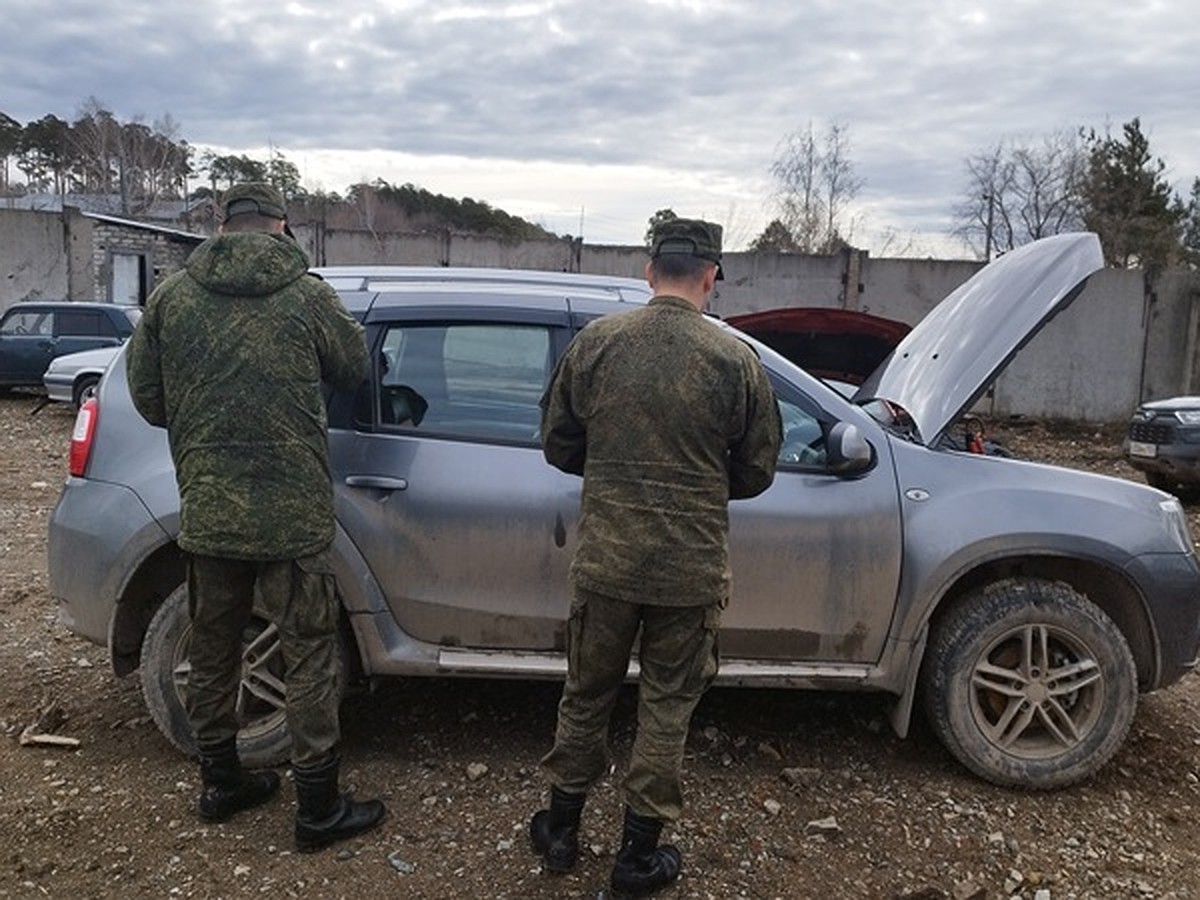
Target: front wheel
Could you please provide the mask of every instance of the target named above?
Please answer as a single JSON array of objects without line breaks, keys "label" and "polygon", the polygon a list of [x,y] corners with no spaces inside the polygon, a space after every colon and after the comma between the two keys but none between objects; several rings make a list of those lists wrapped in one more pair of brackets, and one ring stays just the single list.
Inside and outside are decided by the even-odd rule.
[{"label": "front wheel", "polygon": [[[283,656],[276,627],[256,610],[243,636],[241,677],[235,706],[242,724],[237,735],[240,760],[249,767],[273,766],[287,761],[292,744],[286,718],[286,691]],[[140,674],[144,698],[152,719],[172,744],[189,755],[195,755],[196,749],[184,702],[189,670],[188,653],[191,635],[186,583],[172,591],[152,619],[142,643]],[[343,664],[339,669],[339,696],[345,683]]]},{"label": "front wheel", "polygon": [[1031,578],[1013,578],[993,583],[966,595],[934,623],[921,674],[922,697],[931,727],[953,755],[971,771],[997,785],[1038,789],[1060,788],[1090,777],[1116,753],[1131,728],[1137,701],[1136,669],[1127,641],[1112,620],[1089,600],[1066,584]]}]

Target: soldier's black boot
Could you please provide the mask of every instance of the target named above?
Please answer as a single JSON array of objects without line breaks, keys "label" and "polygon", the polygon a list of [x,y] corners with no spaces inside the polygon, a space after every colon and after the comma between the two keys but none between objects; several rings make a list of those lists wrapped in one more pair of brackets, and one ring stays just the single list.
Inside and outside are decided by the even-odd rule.
[{"label": "soldier's black boot", "polygon": [[615,897],[643,897],[672,882],[679,876],[682,865],[679,850],[671,845],[657,845],[663,825],[662,820],[638,815],[626,806],[622,842],[611,874],[610,883]]},{"label": "soldier's black boot", "polygon": [[579,845],[578,837],[581,814],[587,794],[568,792],[552,785],[549,809],[536,812],[530,821],[530,838],[534,850],[542,855],[545,870],[554,873],[565,873],[571,871],[577,862]]},{"label": "soldier's black boot", "polygon": [[199,815],[205,820],[217,822],[225,821],[238,812],[261,805],[277,793],[280,783],[279,775],[272,771],[246,771],[240,764],[235,738],[199,751],[202,785],[198,806]]},{"label": "soldier's black boot", "polygon": [[298,851],[304,853],[314,852],[341,840],[353,837],[371,830],[382,822],[386,815],[386,808],[380,800],[355,802],[350,794],[339,794],[339,757],[332,753],[327,761],[312,767],[295,767],[294,772],[298,806],[295,822],[295,846]]}]

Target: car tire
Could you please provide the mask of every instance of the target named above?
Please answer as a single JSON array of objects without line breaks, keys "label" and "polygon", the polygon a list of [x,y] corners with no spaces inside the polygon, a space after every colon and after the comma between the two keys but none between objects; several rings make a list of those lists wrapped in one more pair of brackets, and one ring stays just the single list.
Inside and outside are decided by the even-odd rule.
[{"label": "car tire", "polygon": [[75,409],[78,410],[83,404],[87,400],[93,397],[100,379],[99,375],[86,375],[77,380],[73,388],[72,398]]},{"label": "car tire", "polygon": [[933,624],[921,674],[921,689],[926,715],[934,732],[955,758],[978,776],[999,785],[1044,790],[1061,788],[1091,776],[1115,754],[1131,728],[1137,702],[1136,668],[1127,641],[1112,620],[1093,603],[1066,584],[1033,578],[1013,578],[989,584],[964,596]]},{"label": "car tire", "polygon": [[[274,626],[256,612],[244,637],[242,660],[242,672],[237,701],[242,724],[238,734],[238,747],[241,761],[252,768],[284,764],[290,756],[291,738],[286,719],[286,689],[283,676],[283,660]],[[150,715],[160,730],[173,745],[191,757],[197,753],[183,698],[187,680],[191,628],[187,599],[187,586],[183,583],[171,593],[154,615],[143,639],[140,670],[143,694]],[[345,645],[339,635],[339,698],[343,695],[345,683]]]}]

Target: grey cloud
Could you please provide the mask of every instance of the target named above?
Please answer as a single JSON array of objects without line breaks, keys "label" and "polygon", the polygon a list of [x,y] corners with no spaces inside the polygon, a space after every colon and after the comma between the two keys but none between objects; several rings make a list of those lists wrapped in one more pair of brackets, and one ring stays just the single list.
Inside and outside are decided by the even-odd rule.
[{"label": "grey cloud", "polygon": [[710,3],[628,0],[465,5],[451,2],[288,4],[258,0],[215,0],[199,6],[175,0],[59,0],[50,16],[41,0],[7,0],[5,31],[20,36],[0,59],[0,110],[25,121],[50,113],[72,119],[81,100],[95,95],[121,118],[172,116],[189,142],[236,148],[274,143],[285,151],[381,149],[407,153],[562,163],[628,165],[705,173],[715,182],[760,187],[779,139],[806,124],[846,123],[865,199],[942,228],[963,181],[962,161],[1007,136],[1123,122],[1140,114],[1158,154],[1177,153],[1170,161],[1181,179],[1200,173],[1193,109],[1200,79],[1192,59],[1200,28],[1185,0],[1142,6],[1111,0],[1073,0],[1037,5],[985,0],[970,7],[938,0],[797,3],[779,0]]}]

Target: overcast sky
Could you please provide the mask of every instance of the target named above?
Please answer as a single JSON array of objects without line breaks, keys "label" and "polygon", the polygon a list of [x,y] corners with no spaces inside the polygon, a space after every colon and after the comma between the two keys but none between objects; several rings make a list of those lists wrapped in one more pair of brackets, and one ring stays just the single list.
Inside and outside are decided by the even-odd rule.
[{"label": "overcast sky", "polygon": [[964,247],[947,239],[953,206],[967,190],[963,161],[1007,138],[1034,138],[1082,126],[1114,132],[1136,115],[1179,194],[1187,195],[1200,169],[1200,13],[1193,0],[840,0],[527,0],[275,0],[2,0],[4,51],[0,55],[0,110],[25,124],[50,113],[72,121],[90,96],[123,121],[155,122],[168,113],[191,145],[264,159],[272,145],[300,168],[306,188],[342,192],[353,183],[379,178],[457,197],[469,196],[591,243],[640,244],[649,216],[660,207],[725,223],[733,247],[750,242],[772,216],[770,167],[784,135],[812,124],[818,136],[836,122],[848,129],[850,158],[862,182],[852,242],[878,253],[904,244],[921,254],[966,256]]}]

